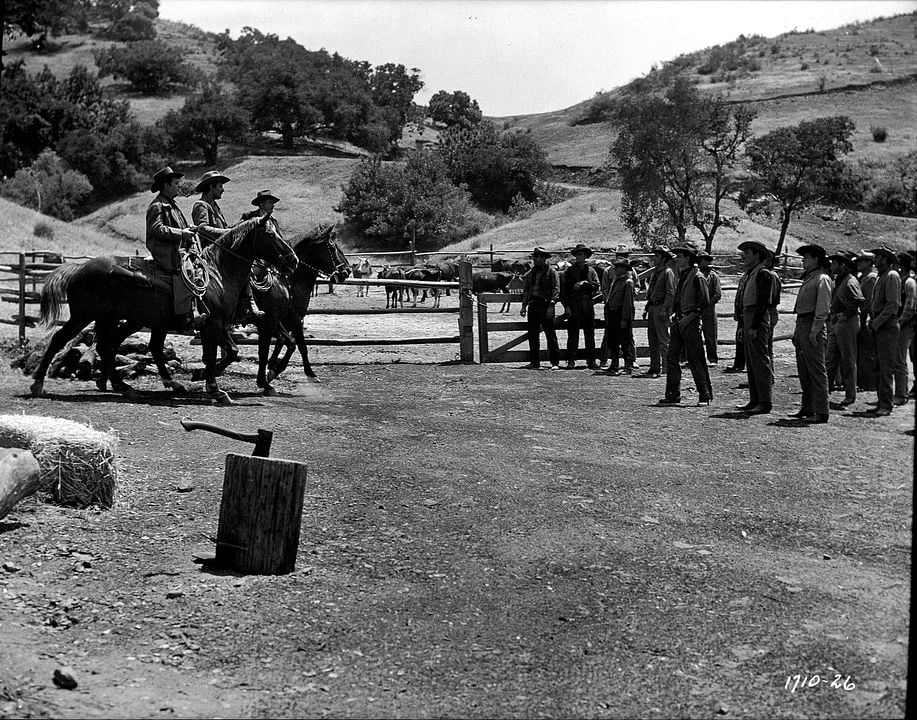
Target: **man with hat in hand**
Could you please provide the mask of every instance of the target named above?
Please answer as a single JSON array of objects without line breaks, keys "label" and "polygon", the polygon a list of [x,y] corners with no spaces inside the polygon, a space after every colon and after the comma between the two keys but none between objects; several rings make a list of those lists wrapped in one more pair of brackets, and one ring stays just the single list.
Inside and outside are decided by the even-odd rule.
[{"label": "man with hat in hand", "polygon": [[825,362],[826,340],[827,333],[826,328],[834,285],[826,270],[828,265],[827,253],[821,245],[813,244],[800,246],[796,252],[802,256],[804,273],[802,284],[799,289],[794,309],[797,319],[793,338],[798,374],[802,391],[801,409],[789,417],[815,423],[827,423],[829,418],[828,377]]},{"label": "man with hat in hand", "polygon": [[681,403],[681,372],[680,361],[683,350],[686,355],[699,397],[697,406],[708,406],[713,399],[712,388],[706,363],[700,325],[704,309],[710,304],[707,280],[695,264],[697,251],[693,246],[685,245],[674,249],[678,281],[674,297],[667,358],[665,397],[659,401],[659,405],[676,405]]},{"label": "man with hat in hand", "polygon": [[860,309],[864,302],[863,296],[859,283],[853,273],[856,261],[846,253],[839,251],[828,257],[834,282],[834,289],[831,296],[827,329],[826,367],[829,384],[836,376],[839,367],[844,387],[845,397],[840,406],[848,406],[855,403],[857,395],[857,341],[860,325]]},{"label": "man with hat in hand", "polygon": [[872,295],[868,325],[874,337],[877,366],[877,406],[873,413],[877,416],[887,416],[891,414],[894,403],[894,393],[893,389],[896,352],[900,330],[898,318],[898,310],[901,304],[901,282],[899,274],[893,267],[897,260],[896,252],[884,246],[872,250],[878,275]]},{"label": "man with hat in hand", "polygon": [[912,256],[907,251],[897,254],[899,273],[901,280],[901,304],[898,311],[899,331],[895,362],[894,379],[895,388],[894,395],[894,405],[907,405],[909,392],[908,383],[908,355],[911,348],[914,335],[914,315],[917,302],[917,285],[912,266]]},{"label": "man with hat in hand", "polygon": [[523,276],[522,304],[520,314],[527,319],[527,326],[529,349],[529,362],[526,369],[538,369],[540,365],[540,332],[544,331],[547,343],[551,370],[559,369],[560,355],[559,346],[554,325],[555,321],[555,305],[560,295],[560,285],[557,271],[546,262],[550,255],[543,247],[537,247],[532,251],[533,268]]},{"label": "man with hat in hand", "polygon": [[718,349],[717,345],[718,333],[716,306],[722,297],[722,284],[717,272],[711,266],[713,258],[705,249],[697,253],[697,262],[700,273],[706,278],[709,290],[710,302],[703,311],[701,321],[701,326],[706,352],[707,361],[710,366],[716,366],[718,362]]},{"label": "man with hat in hand", "polygon": [[766,414],[772,412],[773,366],[768,347],[771,320],[769,312],[773,290],[771,271],[767,269],[766,262],[771,253],[760,241],[749,240],[738,245],[745,271],[741,280],[735,306],[742,308],[741,338],[744,350],[750,397],[749,402],[736,408],[750,414]]},{"label": "man with hat in hand", "polygon": [[624,257],[617,257],[610,268],[605,269],[602,280],[602,293],[604,300],[605,330],[603,345],[607,349],[610,359],[608,373],[616,375],[619,369],[619,357],[623,357],[625,374],[632,374],[634,361],[628,348],[633,341],[633,322],[635,313],[634,298],[634,285],[628,259]]},{"label": "man with hat in hand", "polygon": [[170,276],[173,293],[173,312],[178,316],[186,316],[188,320],[181,325],[199,329],[208,316],[198,313],[194,296],[178,275],[181,265],[180,248],[192,242],[195,232],[188,224],[175,199],[179,192],[179,179],[185,175],[166,166],[154,174],[150,192],[158,193],[149,206],[146,215],[146,246],[153,258],[154,267]]},{"label": "man with hat in hand", "polygon": [[594,296],[599,292],[600,284],[598,276],[594,268],[588,265],[585,260],[592,255],[592,249],[579,242],[571,251],[575,261],[564,272],[560,296],[567,315],[568,333],[566,350],[567,358],[566,369],[574,369],[578,346],[580,329],[582,329],[588,368],[599,369],[596,361]]},{"label": "man with hat in hand", "polygon": [[659,377],[667,358],[669,339],[669,319],[671,315],[676,286],[675,270],[668,266],[673,257],[668,247],[658,246],[653,249],[653,258],[654,266],[649,275],[646,303],[643,316],[647,321],[647,331],[650,361],[650,365],[647,371],[642,377]]},{"label": "man with hat in hand", "polygon": [[874,254],[864,249],[855,258],[857,271],[856,275],[864,298],[864,302],[860,309],[860,329],[857,341],[857,384],[860,389],[874,391],[877,386],[876,372],[875,341],[871,331],[868,326],[868,319],[871,308],[873,292],[878,276],[874,266]]}]

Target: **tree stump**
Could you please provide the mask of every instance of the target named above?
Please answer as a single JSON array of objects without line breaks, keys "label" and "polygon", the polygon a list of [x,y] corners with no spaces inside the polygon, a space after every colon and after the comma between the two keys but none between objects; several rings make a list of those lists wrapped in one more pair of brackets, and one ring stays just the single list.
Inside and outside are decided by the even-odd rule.
[{"label": "tree stump", "polygon": [[40,469],[38,463],[32,453],[28,449],[12,448],[0,448],[0,519],[4,518],[18,501],[27,496],[36,492],[40,486]]},{"label": "tree stump", "polygon": [[215,559],[218,566],[244,573],[271,575],[290,573],[294,570],[298,547],[307,468],[305,464],[293,461],[264,457],[230,454],[226,458],[226,463]]}]

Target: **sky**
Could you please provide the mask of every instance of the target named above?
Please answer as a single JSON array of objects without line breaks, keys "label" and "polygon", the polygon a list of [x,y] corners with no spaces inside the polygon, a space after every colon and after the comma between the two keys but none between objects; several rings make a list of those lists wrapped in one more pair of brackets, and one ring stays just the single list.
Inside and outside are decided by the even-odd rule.
[{"label": "sky", "polygon": [[414,99],[424,105],[435,92],[462,90],[476,100],[485,115],[499,117],[561,110],[590,98],[598,91],[613,89],[647,73],[655,63],[671,60],[678,55],[736,39],[740,34],[770,37],[793,30],[826,30],[853,22],[917,11],[917,1],[809,0],[159,0],[160,18],[185,22],[211,32],[229,31],[234,39],[246,25],[285,40],[288,36],[310,50],[323,49],[377,66],[389,62],[420,69],[424,87]]}]

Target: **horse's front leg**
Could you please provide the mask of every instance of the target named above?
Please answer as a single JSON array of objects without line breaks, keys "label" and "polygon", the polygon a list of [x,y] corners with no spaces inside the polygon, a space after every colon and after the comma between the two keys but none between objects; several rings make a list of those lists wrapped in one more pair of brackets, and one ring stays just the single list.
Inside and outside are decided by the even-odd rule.
[{"label": "horse's front leg", "polygon": [[[226,326],[221,336],[221,340],[219,344],[221,351],[221,359],[216,363],[215,370],[215,374],[220,375],[224,373],[227,367],[238,359],[239,355],[238,347],[232,336],[232,329]],[[260,329],[259,331],[259,343],[260,341]]]},{"label": "horse's front leg", "polygon": [[262,323],[258,325],[258,371],[256,381],[257,387],[262,388],[265,396],[275,396],[276,392],[270,383],[274,376],[273,374],[268,375],[268,368],[270,364],[276,361],[277,351],[274,352],[269,359],[268,357],[277,328],[277,323],[273,322],[268,325],[268,323]]},{"label": "horse's front leg", "polygon": [[152,328],[150,335],[149,350],[154,360],[162,382],[164,387],[171,390],[178,395],[187,395],[190,391],[188,387],[180,381],[175,380],[166,362],[164,352],[164,345],[167,332],[165,328]]},{"label": "horse's front leg", "polygon": [[138,396],[137,391],[122,379],[116,370],[115,361],[116,352],[123,338],[112,321],[96,319],[96,345],[99,358],[101,375],[96,384],[100,390],[104,390],[106,378],[110,381],[112,390],[128,398],[134,398]]},{"label": "horse's front leg", "polygon": [[321,383],[320,379],[315,375],[310,362],[308,354],[308,346],[305,339],[302,322],[294,324],[292,333],[302,358],[304,371],[308,381],[316,383]]},{"label": "horse's front leg", "polygon": [[219,388],[216,375],[217,351],[223,331],[222,327],[209,322],[201,331],[202,351],[202,357],[205,366],[204,370],[205,386],[207,392],[219,405],[232,405],[233,402],[227,393]]}]

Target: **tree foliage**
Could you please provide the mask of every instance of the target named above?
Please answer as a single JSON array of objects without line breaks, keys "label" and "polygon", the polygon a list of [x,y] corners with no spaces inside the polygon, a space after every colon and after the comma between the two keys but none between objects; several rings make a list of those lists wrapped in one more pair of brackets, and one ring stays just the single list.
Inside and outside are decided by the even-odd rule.
[{"label": "tree foliage", "polygon": [[793,213],[833,192],[837,192],[837,184],[847,175],[842,157],[852,150],[850,138],[855,128],[854,123],[847,116],[835,116],[800,122],[797,126],[779,128],[749,142],[746,151],[752,178],[742,192],[745,199],[764,195],[777,201],[781,207],[780,234],[776,250],[777,255],[781,252]]},{"label": "tree foliage", "polygon": [[92,186],[85,175],[72,169],[51,150],[44,150],[29,167],[19,169],[13,177],[0,183],[0,194],[18,204],[66,221],[72,220],[74,216],[74,209],[87,196],[92,192]]},{"label": "tree foliage", "polygon": [[482,113],[476,100],[472,99],[467,93],[457,90],[451,93],[444,90],[440,90],[432,96],[428,104],[428,115],[433,121],[449,127],[457,126],[466,128],[479,123],[482,119]]},{"label": "tree foliage", "polygon": [[33,50],[44,51],[48,36],[62,33],[81,26],[82,13],[79,5],[67,0],[3,0],[3,34],[8,35],[18,32],[30,38]]},{"label": "tree foliage", "polygon": [[[638,238],[651,230],[635,210],[645,211],[658,218],[663,208],[679,241],[684,242],[689,226],[699,230],[709,251],[716,233],[725,220],[720,203],[735,187],[733,172],[740,159],[740,151],[749,136],[754,113],[746,107],[731,105],[718,98],[703,96],[685,80],[677,78],[663,95],[634,94],[623,100],[616,113],[619,133],[611,148],[611,155],[618,168],[624,196],[631,198],[621,219]],[[654,223],[651,235],[664,226]]]},{"label": "tree foliage", "polygon": [[233,41],[227,33],[220,36],[218,45],[222,53],[220,75],[236,84],[241,104],[249,111],[253,126],[261,131],[272,130],[280,133],[285,146],[292,148],[295,138],[320,135],[352,142],[374,152],[387,152],[397,141],[414,108],[413,97],[422,87],[418,70],[391,63],[373,67],[369,63],[351,60],[324,50],[310,51],[289,38],[281,41],[276,35],[263,33],[251,28],[244,28],[239,38]]},{"label": "tree foliage", "polygon": [[483,121],[470,127],[453,126],[441,135],[438,147],[453,183],[465,185],[475,203],[484,208],[507,212],[518,194],[526,201],[531,203],[537,199],[536,186],[538,176],[544,173],[548,166],[545,154],[529,133],[509,131],[501,133],[491,121]]},{"label": "tree foliage", "polygon": [[206,165],[216,164],[220,145],[228,141],[242,141],[248,136],[250,125],[248,114],[239,104],[234,96],[225,92],[215,82],[205,86],[201,93],[188,97],[181,109],[168,112],[157,124],[168,137],[171,149],[176,153],[201,152]]},{"label": "tree foliage", "polygon": [[173,85],[189,86],[200,80],[200,76],[192,66],[184,61],[182,50],[159,40],[141,40],[134,42],[130,42],[123,46],[114,46],[94,51],[94,58],[99,71],[99,78],[111,76],[117,79],[125,79],[140,92],[147,94],[158,94],[167,90]]},{"label": "tree foliage", "polygon": [[416,248],[435,248],[455,239],[471,209],[465,190],[456,186],[450,181],[441,158],[434,152],[427,151],[411,154],[404,164],[385,164],[378,159],[363,161],[343,188],[342,200],[336,210],[343,213],[348,222],[365,235],[392,243],[397,247],[404,247],[413,236],[416,240]]}]

